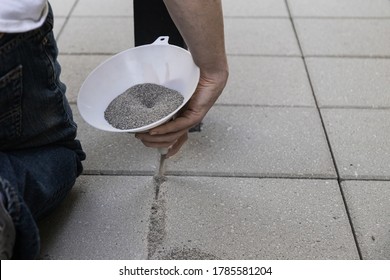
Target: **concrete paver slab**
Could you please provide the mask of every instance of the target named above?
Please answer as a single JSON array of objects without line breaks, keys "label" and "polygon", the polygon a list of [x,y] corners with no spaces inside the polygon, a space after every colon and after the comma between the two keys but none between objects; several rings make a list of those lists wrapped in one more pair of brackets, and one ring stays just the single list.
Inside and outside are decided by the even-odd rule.
[{"label": "concrete paver slab", "polygon": [[133,0],[101,0],[97,1],[95,0],[79,0],[74,10],[73,15],[76,16],[133,16]]},{"label": "concrete paver slab", "polygon": [[54,21],[53,32],[56,39],[58,39],[59,35],[59,34],[65,23],[66,19],[65,17],[56,17]]},{"label": "concrete paver slab", "polygon": [[390,147],[389,143],[390,135],[390,110],[369,110],[347,109],[322,109],[323,116],[327,131],[341,178],[346,179],[372,178],[381,179],[390,179]]},{"label": "concrete paver slab", "polygon": [[286,5],[284,0],[261,0],[263,1],[253,0],[238,1],[236,0],[222,0],[224,16],[254,17],[263,16],[269,16],[288,17],[288,13]]},{"label": "concrete paver slab", "polygon": [[59,55],[59,61],[62,67],[61,80],[66,84],[67,88],[67,92],[66,94],[69,102],[74,103],[77,101],[77,96],[80,88],[82,84],[92,70],[105,60],[111,56],[101,55]]},{"label": "concrete paver slab", "polygon": [[245,107],[230,107],[218,106],[213,108],[205,119],[202,133],[195,133],[191,135],[190,140],[181,153],[171,159],[167,166],[167,170],[187,174],[216,174],[226,176],[242,175],[259,176],[280,176],[333,178],[335,174],[333,165],[317,111],[309,108],[277,108]]},{"label": "concrete paver slab", "polygon": [[328,17],[390,17],[390,2],[387,0],[288,0],[289,6],[291,10],[292,16]]},{"label": "concrete paver slab", "polygon": [[253,18],[225,18],[225,31],[227,54],[252,55],[291,55],[300,56],[300,51],[293,30],[290,19],[275,19]]},{"label": "concrete paver slab", "polygon": [[53,11],[55,17],[60,17],[58,16],[66,17],[70,15],[71,10],[74,5],[76,1],[77,0],[50,0],[50,3],[52,7]]},{"label": "concrete paver slab", "polygon": [[341,56],[345,55],[352,56],[390,56],[390,48],[387,47],[390,45],[390,19],[309,19],[298,18],[294,20],[300,42],[301,42],[304,55],[308,56],[313,55],[332,55]]},{"label": "concrete paver slab", "polygon": [[355,58],[351,59],[345,58],[307,58],[306,61],[315,93],[320,106],[343,106],[386,107],[390,107],[390,59],[359,59]]},{"label": "concrete paver slab", "polygon": [[41,256],[47,259],[145,259],[147,255],[147,239],[150,210],[155,195],[151,178],[143,177],[81,176],[68,197],[58,209],[40,223],[42,245]]},{"label": "concrete paver slab", "polygon": [[376,260],[381,259],[390,259],[390,185],[390,181],[347,181],[342,184],[350,215],[352,220],[363,259],[372,259]]},{"label": "concrete paver slab", "polygon": [[[264,108],[242,107],[225,107],[217,106],[211,110],[205,119],[202,133],[191,133],[190,139],[181,152],[173,157],[166,163],[167,171],[182,174],[216,174],[226,176],[236,175],[297,177],[324,178],[335,178],[335,172],[317,111],[309,108]],[[98,131],[82,121],[76,112],[76,120],[79,125],[79,137],[83,144],[88,156],[85,166],[87,170],[103,170],[107,172],[155,172],[158,163],[155,150],[145,147],[133,136],[126,133],[110,133]]]},{"label": "concrete paver slab", "polygon": [[169,177],[160,189],[160,197],[155,216],[150,218],[156,222],[152,229],[155,233],[156,240],[149,240],[149,254],[156,259],[357,259],[358,255],[339,189],[336,181],[255,179],[229,178]]},{"label": "concrete paver slab", "polygon": [[229,104],[268,105],[295,106],[315,106],[313,97],[303,62],[301,58],[262,57],[244,56],[228,56],[230,72],[228,83],[223,93],[219,98],[218,103]]},{"label": "concrete paver slab", "polygon": [[129,16],[128,18],[122,17],[118,18],[112,17],[90,17],[86,18],[82,17],[72,17],[69,20],[65,28],[58,41],[60,51],[64,53],[69,53],[110,54],[114,54],[134,46],[133,21]]}]

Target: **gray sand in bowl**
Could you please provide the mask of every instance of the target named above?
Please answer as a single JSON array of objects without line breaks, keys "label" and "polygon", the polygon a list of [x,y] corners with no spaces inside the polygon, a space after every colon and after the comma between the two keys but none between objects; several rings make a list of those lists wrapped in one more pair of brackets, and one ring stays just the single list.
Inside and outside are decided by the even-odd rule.
[{"label": "gray sand in bowl", "polygon": [[179,92],[160,85],[149,83],[143,83],[131,87],[117,97],[109,104],[104,113],[105,118],[113,127],[124,130],[125,129],[132,129],[145,126],[157,121],[165,117],[177,109],[182,103],[184,99],[182,95]]}]

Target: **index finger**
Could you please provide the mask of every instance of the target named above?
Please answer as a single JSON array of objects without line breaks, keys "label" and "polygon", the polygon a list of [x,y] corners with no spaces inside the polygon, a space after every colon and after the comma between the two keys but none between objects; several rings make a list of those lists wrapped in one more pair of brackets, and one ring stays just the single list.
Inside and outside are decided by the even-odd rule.
[{"label": "index finger", "polygon": [[183,130],[187,130],[197,124],[202,120],[195,114],[188,113],[188,110],[183,113],[183,114],[179,116],[175,119],[155,128],[151,129],[149,133],[151,135],[165,134],[178,132]]}]

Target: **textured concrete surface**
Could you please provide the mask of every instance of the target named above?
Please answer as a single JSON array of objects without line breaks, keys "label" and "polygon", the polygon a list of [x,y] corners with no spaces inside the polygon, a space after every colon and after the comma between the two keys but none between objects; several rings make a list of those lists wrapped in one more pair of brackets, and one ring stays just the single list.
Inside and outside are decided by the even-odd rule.
[{"label": "textured concrete surface", "polygon": [[[167,162],[167,171],[182,174],[221,174],[228,176],[235,174],[258,176],[308,177],[334,178],[335,174],[331,159],[323,133],[319,125],[320,121],[316,110],[307,108],[248,108],[244,111],[234,107],[226,107],[215,106],[205,120],[202,133],[195,133],[181,152]],[[80,138],[88,155],[85,166],[87,170],[99,170],[110,173],[122,170],[125,172],[152,171],[156,169],[156,151],[142,146],[140,142],[131,134],[102,132],[92,128],[79,118],[76,112],[76,119],[79,126]]]},{"label": "textured concrete surface", "polygon": [[361,259],[390,259],[389,253],[390,113],[389,84],[390,32],[390,1],[384,0],[224,0],[226,45],[231,75],[225,91],[204,120],[202,132],[192,134],[181,152],[167,162],[168,180],[160,185],[152,182],[158,163],[158,155],[155,149],[146,148],[132,135],[125,133],[108,133],[94,129],[82,120],[75,104],[81,83],[94,67],[111,55],[134,45],[132,0],[52,0],[56,21],[54,29],[58,39],[63,80],[68,84],[68,94],[79,129],[78,133],[87,154],[84,173],[69,196],[55,212],[40,223],[42,235],[42,258],[47,259]]},{"label": "textured concrete surface", "polygon": [[[58,41],[59,48],[61,53],[70,53],[83,54],[87,53],[104,54],[113,54],[124,50],[134,46],[133,21],[130,17],[73,17],[69,19],[66,28],[61,35]],[[122,36],[118,36],[118,34],[127,34]]]},{"label": "textured concrete surface", "polygon": [[143,259],[147,257],[147,234],[149,230],[149,216],[150,208],[153,202],[154,194],[153,182],[151,177],[122,177],[82,176],[76,184],[70,195],[60,207],[47,218],[40,223],[40,227],[42,243],[41,257],[45,259]]},{"label": "textured concrete surface", "polygon": [[53,32],[55,37],[58,38],[60,32],[64,26],[66,19],[65,17],[56,17],[54,21],[54,23]]},{"label": "textured concrete surface", "polygon": [[320,128],[320,121],[316,110],[308,108],[266,108],[248,107],[244,108],[216,106],[209,114],[205,121],[203,133],[193,135],[189,143],[177,157],[173,158],[167,167],[167,171],[179,171],[186,174],[217,174],[226,176],[237,175],[257,176],[306,177],[334,178],[335,174],[330,155],[323,132]]},{"label": "textured concrete surface", "polygon": [[293,16],[322,17],[351,17],[355,18],[368,17],[379,17],[390,18],[390,2],[387,0],[287,0],[291,8],[291,12]]},{"label": "textured concrete surface", "polygon": [[315,107],[313,96],[303,62],[301,58],[263,57],[230,56],[229,61],[230,69],[229,80],[223,94],[218,101],[219,104],[233,104],[283,106],[306,106]]},{"label": "textured concrete surface", "polygon": [[224,15],[227,17],[258,17],[262,16],[275,17],[288,17],[288,11],[284,0],[245,0],[245,4],[242,2],[235,0],[222,0],[223,6]]},{"label": "textured concrete surface", "polygon": [[345,195],[348,202],[348,206],[361,250],[364,259],[378,260],[381,259],[390,259],[390,182],[378,181],[347,181],[342,184]]},{"label": "textured concrete surface", "polygon": [[114,16],[112,17],[123,16],[127,17],[133,15],[133,0],[99,0],[98,2],[95,0],[81,0],[75,8],[73,15],[76,16]]},{"label": "textured concrete surface", "polygon": [[152,248],[152,258],[173,259],[181,259],[180,251],[188,259],[196,259],[203,256],[220,259],[356,259],[358,256],[339,192],[337,182],[333,181],[227,178],[171,177],[161,187],[158,207],[160,227],[157,227],[162,238]]},{"label": "textured concrete surface", "polygon": [[65,0],[67,1],[61,0],[50,0],[50,3],[52,7],[54,15],[56,18],[59,17],[65,17],[69,16],[70,13],[75,4],[76,4],[77,0]]},{"label": "textured concrete surface", "polygon": [[226,47],[228,54],[253,55],[293,55],[298,56],[300,54],[296,38],[295,37],[291,23],[289,19],[257,18],[225,18]]},{"label": "textured concrete surface", "polygon": [[361,59],[357,58],[353,59],[341,58],[309,58],[306,60],[310,73],[311,81],[320,106],[361,107],[390,107],[390,59]]},{"label": "textured concrete surface", "polygon": [[390,135],[390,110],[372,110],[342,109],[338,110],[334,109],[325,109],[322,110],[327,130],[341,178],[346,179],[366,179],[370,178],[381,179],[390,179],[390,147],[389,143]]},{"label": "textured concrete surface", "polygon": [[92,70],[98,66],[101,63],[110,57],[106,55],[60,55],[59,58],[62,68],[61,80],[66,84],[67,88],[66,94],[68,99],[70,103],[76,103],[79,90],[82,84]]},{"label": "textured concrete surface", "polygon": [[390,56],[390,48],[387,47],[390,45],[390,19],[373,19],[369,20],[361,19],[304,19],[300,18],[294,20],[298,35],[300,41],[303,49],[303,53],[308,56],[316,55],[325,56],[323,55],[340,56]]}]

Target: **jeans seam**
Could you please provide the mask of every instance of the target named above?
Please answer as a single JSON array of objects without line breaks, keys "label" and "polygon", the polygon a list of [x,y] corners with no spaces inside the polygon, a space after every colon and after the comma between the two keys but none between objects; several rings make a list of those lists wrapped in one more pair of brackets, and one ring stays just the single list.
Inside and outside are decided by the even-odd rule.
[{"label": "jeans seam", "polygon": [[13,82],[13,80],[18,80],[18,86],[12,89],[12,94],[13,98],[10,110],[5,110],[7,111],[0,116],[0,123],[4,122],[8,119],[12,120],[8,123],[11,127],[12,131],[16,131],[9,137],[13,138],[16,136],[20,136],[22,128],[21,127],[21,102],[22,98],[23,86],[21,81],[23,72],[22,71],[22,67],[23,66],[19,65],[3,76],[5,77],[0,79],[0,84],[1,82],[0,88],[6,87],[8,84]]}]

